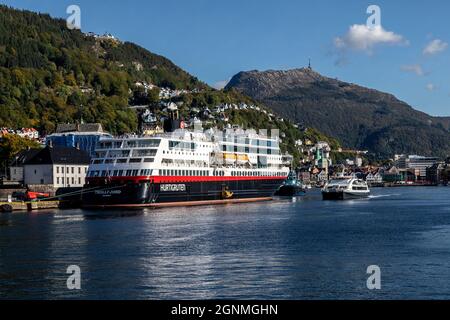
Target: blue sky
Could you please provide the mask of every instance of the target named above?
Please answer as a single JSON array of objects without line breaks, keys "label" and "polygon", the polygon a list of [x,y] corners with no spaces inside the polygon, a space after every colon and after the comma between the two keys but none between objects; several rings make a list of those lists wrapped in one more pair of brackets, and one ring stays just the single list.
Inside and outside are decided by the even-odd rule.
[{"label": "blue sky", "polygon": [[[343,1],[257,0],[229,0],[225,1],[203,0],[131,0],[127,1],[47,0],[0,0],[4,4],[19,8],[48,13],[57,17],[67,17],[66,9],[69,4],[80,5],[82,30],[100,33],[109,32],[123,40],[134,42],[154,52],[165,56],[198,78],[212,85],[228,80],[234,74],[243,70],[289,69],[306,66],[310,57],[313,68],[324,75],[388,92],[407,102],[417,109],[435,115],[450,115],[450,17],[450,2],[443,0],[413,1],[400,0],[392,1],[372,1],[350,0]],[[367,7],[373,3],[381,8],[381,28],[376,34],[366,31]]]}]

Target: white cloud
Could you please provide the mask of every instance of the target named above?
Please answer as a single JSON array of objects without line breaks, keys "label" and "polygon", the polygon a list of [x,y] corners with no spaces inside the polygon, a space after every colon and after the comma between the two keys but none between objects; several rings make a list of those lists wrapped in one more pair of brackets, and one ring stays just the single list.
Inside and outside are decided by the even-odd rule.
[{"label": "white cloud", "polygon": [[442,52],[446,50],[449,44],[439,39],[434,39],[424,48],[423,53],[425,55],[433,55]]},{"label": "white cloud", "polygon": [[406,72],[410,72],[414,73],[419,76],[421,76],[425,75],[425,73],[421,65],[417,64],[413,64],[415,65],[405,65],[401,66],[401,70]]},{"label": "white cloud", "polygon": [[224,88],[228,83],[231,79],[230,77],[229,79],[220,81],[217,82],[212,85],[214,89],[220,90]]},{"label": "white cloud", "polygon": [[359,25],[355,24],[350,27],[346,35],[334,38],[334,44],[337,49],[341,50],[352,49],[350,50],[364,51],[368,53],[372,53],[373,48],[378,45],[384,44],[395,45],[404,45],[408,44],[408,41],[404,39],[404,37],[391,31],[387,31],[381,26],[369,27],[366,25]]},{"label": "white cloud", "polygon": [[435,91],[437,87],[435,87],[437,86],[431,83],[429,83],[426,85],[426,89],[429,91]]}]

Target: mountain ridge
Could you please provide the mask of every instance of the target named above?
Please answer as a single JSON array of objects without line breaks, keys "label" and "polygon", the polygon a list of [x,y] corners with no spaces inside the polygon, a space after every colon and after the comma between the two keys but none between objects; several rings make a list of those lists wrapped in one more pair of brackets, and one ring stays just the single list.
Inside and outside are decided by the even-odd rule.
[{"label": "mountain ridge", "polygon": [[434,117],[415,109],[406,103],[398,99],[392,94],[327,77],[309,68],[300,68],[288,70],[246,71],[240,72],[231,78],[225,89],[234,89],[264,104],[279,114],[303,125],[314,127],[326,134],[337,138],[347,147],[362,149],[367,149],[373,153],[384,157],[391,156],[396,153],[415,153],[427,155],[438,155],[444,157],[450,154],[450,134],[448,130],[450,118],[442,117]]}]

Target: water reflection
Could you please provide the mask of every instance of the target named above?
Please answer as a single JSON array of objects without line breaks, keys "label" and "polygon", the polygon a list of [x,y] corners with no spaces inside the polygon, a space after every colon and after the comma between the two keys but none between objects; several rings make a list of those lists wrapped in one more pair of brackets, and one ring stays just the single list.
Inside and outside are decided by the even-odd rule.
[{"label": "water reflection", "polygon": [[[43,212],[39,214],[8,214],[0,216],[0,297],[46,299],[60,298],[117,299],[203,299],[242,298],[246,299],[395,298],[449,298],[450,280],[446,275],[450,253],[448,247],[449,209],[450,200],[445,189],[379,189],[374,191],[373,198],[363,201],[321,202],[319,193],[311,193],[294,201],[287,199],[278,199],[272,202],[219,206],[94,212],[79,210]],[[365,286],[367,265],[376,264],[382,268],[383,292],[369,292]],[[82,291],[69,291],[66,287],[66,268],[72,264],[80,266],[82,273]]]}]

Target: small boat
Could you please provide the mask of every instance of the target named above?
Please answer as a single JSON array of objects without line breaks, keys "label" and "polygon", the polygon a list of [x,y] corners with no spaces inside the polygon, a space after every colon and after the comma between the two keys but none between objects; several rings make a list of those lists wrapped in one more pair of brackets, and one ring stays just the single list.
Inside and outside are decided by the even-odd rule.
[{"label": "small boat", "polygon": [[367,184],[364,180],[356,179],[352,178],[352,179],[337,180],[333,180],[327,183],[322,190],[323,200],[341,200],[363,198],[370,196],[370,190]]},{"label": "small boat", "polygon": [[287,178],[276,192],[275,195],[278,196],[295,196],[304,195],[305,193],[305,189],[304,187],[297,179],[294,172],[291,171],[288,176],[288,178]]}]

